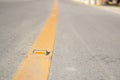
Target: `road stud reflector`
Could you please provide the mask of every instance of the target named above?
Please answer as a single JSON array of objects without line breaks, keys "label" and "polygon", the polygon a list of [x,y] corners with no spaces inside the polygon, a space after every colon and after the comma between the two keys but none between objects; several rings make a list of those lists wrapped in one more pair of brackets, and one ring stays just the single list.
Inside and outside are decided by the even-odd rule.
[{"label": "road stud reflector", "polygon": [[50,53],[46,50],[35,50],[37,49],[33,50],[33,54],[44,55],[48,55]]}]

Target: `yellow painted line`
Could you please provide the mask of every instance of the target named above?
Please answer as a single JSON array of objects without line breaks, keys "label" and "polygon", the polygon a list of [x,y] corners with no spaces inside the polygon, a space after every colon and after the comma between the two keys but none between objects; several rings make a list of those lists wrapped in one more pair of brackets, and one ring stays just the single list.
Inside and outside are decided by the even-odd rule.
[{"label": "yellow painted line", "polygon": [[[40,34],[37,38],[32,47],[23,61],[20,66],[13,78],[13,80],[47,80],[49,75],[49,73],[51,62],[52,53],[54,48],[54,44],[56,31],[56,27],[58,14],[58,5],[56,0],[54,0],[54,7],[51,14],[42,30]],[[49,51],[49,55],[45,55],[39,56],[39,54],[33,54],[33,51],[34,49],[39,50],[45,50]]]}]

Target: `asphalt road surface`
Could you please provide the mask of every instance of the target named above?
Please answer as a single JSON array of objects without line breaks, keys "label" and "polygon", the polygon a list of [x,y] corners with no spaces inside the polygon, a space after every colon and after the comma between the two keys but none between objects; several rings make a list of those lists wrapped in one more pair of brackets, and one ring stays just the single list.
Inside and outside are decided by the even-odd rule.
[{"label": "asphalt road surface", "polygon": [[[51,68],[49,78],[49,80],[120,80],[120,25],[119,18],[120,20],[120,15],[115,13],[92,7],[81,4],[79,4],[73,1],[69,0],[60,0],[58,1],[59,5],[59,17],[58,21],[56,39],[54,52],[52,60]],[[39,33],[44,24],[48,17],[52,9],[53,5],[53,1],[51,0],[28,0],[14,1],[16,0],[7,1],[1,0],[0,3],[0,80],[11,80],[12,77],[15,73],[22,60],[23,60],[28,50],[31,48],[32,44]]]},{"label": "asphalt road surface", "polygon": [[51,11],[53,6],[53,1],[47,0],[10,0],[2,0],[2,1],[0,0],[0,80],[11,80],[13,76],[18,68],[20,64],[31,47],[34,41],[40,32],[45,22],[50,14]]}]

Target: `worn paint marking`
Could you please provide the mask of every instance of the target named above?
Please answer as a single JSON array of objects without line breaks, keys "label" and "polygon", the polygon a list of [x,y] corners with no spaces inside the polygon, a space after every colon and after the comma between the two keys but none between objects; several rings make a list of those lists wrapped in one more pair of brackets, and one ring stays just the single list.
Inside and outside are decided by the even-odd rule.
[{"label": "worn paint marking", "polygon": [[[40,34],[37,38],[32,47],[29,51],[27,55],[21,64],[19,68],[13,78],[13,80],[46,80],[48,79],[50,67],[52,54],[54,47],[55,36],[56,32],[56,28],[58,13],[58,5],[56,0],[54,0],[54,7],[51,14],[42,30]],[[41,50],[45,50],[49,51],[49,55],[45,56],[47,55],[38,56],[38,54],[36,55],[34,54],[33,56],[33,51],[34,49]]]}]

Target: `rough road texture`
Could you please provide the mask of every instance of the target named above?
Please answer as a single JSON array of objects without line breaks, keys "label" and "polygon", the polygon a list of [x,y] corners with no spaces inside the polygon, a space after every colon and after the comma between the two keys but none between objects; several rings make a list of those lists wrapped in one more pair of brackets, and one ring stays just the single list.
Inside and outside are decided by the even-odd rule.
[{"label": "rough road texture", "polygon": [[95,8],[86,6],[84,5],[75,3],[69,0],[59,0],[59,16],[58,27],[56,43],[55,50],[53,58],[52,66],[50,75],[49,80],[120,80],[120,25],[119,18],[120,20],[120,15],[107,11],[100,9]]}]

